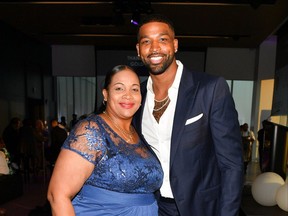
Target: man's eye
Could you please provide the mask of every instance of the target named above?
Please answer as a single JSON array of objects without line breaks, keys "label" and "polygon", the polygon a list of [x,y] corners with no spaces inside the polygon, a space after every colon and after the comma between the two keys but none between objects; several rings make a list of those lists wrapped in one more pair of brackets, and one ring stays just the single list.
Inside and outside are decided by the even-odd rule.
[{"label": "man's eye", "polygon": [[149,44],[149,40],[144,40],[140,43],[144,45],[145,44]]},{"label": "man's eye", "polygon": [[167,38],[160,38],[161,43],[162,42],[166,42],[167,40]]}]

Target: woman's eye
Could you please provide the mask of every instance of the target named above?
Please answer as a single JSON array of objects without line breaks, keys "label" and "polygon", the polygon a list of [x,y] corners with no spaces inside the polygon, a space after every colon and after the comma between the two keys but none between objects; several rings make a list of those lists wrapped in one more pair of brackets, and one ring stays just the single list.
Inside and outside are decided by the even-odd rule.
[{"label": "woman's eye", "polygon": [[115,90],[118,91],[122,91],[124,89],[121,87],[116,87]]}]

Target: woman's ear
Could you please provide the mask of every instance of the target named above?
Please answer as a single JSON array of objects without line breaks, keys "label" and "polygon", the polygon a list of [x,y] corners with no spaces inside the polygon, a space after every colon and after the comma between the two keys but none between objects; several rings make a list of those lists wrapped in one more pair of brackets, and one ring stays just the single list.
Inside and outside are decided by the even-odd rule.
[{"label": "woman's ear", "polygon": [[103,94],[104,101],[107,101],[108,93],[106,89],[103,89],[102,92],[102,96]]}]

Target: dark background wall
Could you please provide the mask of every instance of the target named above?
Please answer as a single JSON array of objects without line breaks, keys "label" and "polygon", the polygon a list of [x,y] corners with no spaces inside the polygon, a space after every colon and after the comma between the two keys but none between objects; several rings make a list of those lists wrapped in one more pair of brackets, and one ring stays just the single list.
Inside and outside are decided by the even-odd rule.
[{"label": "dark background wall", "polygon": [[[0,135],[4,128],[12,117],[16,116],[22,119],[27,118],[48,120],[57,117],[57,90],[56,79],[53,75],[52,61],[53,55],[53,46],[41,42],[28,37],[22,33],[0,22],[0,119]],[[204,68],[206,72],[211,74],[220,75],[227,79],[257,80],[261,76],[262,68],[266,69],[270,65],[274,66],[273,60],[270,55],[271,55],[270,48],[266,50],[261,48],[257,49],[242,49],[232,48],[228,49],[219,47],[220,48],[207,48],[199,52],[199,50],[195,52],[202,59],[200,68]],[[287,46],[278,45],[277,50],[278,68],[287,64]],[[279,34],[279,40],[282,44],[287,42],[288,35],[286,26]],[[94,69],[91,71],[100,70],[98,66],[103,66],[103,62],[98,62],[96,54]],[[270,67],[269,71],[270,75],[265,75],[266,78],[273,78],[275,69]],[[270,56],[267,60],[261,62],[262,56]],[[97,54],[102,51],[94,47],[94,50]],[[278,41],[271,41],[272,48]],[[257,103],[253,109],[257,109]],[[192,68],[196,65],[191,65]]]},{"label": "dark background wall", "polygon": [[44,119],[48,115],[53,115],[53,101],[54,101],[52,89],[53,85],[53,79],[51,76],[51,47],[48,45],[32,39],[2,23],[0,23],[0,30],[1,34],[0,41],[0,132],[2,133],[4,127],[5,127],[12,117],[29,118],[35,119],[38,118]]}]

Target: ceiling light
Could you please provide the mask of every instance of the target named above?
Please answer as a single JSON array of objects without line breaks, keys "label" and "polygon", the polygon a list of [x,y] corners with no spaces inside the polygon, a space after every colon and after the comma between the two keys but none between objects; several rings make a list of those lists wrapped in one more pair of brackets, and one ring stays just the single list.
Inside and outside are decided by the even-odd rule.
[{"label": "ceiling light", "polygon": [[140,14],[138,12],[134,12],[132,15],[131,21],[130,19],[131,24],[136,25],[136,26],[139,25],[140,21]]}]

